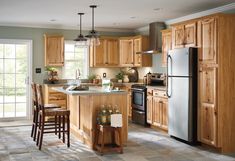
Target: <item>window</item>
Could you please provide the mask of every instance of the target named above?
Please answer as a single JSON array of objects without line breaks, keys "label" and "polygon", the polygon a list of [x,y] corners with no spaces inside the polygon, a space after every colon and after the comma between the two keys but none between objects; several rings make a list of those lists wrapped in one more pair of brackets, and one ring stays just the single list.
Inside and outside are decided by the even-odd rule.
[{"label": "window", "polygon": [[65,79],[75,79],[76,75],[76,70],[79,69],[81,73],[81,78],[87,78],[89,72],[88,61],[88,46],[80,46],[82,47],[75,46],[75,42],[73,41],[65,41],[65,55],[64,66],[62,69],[62,78]]}]

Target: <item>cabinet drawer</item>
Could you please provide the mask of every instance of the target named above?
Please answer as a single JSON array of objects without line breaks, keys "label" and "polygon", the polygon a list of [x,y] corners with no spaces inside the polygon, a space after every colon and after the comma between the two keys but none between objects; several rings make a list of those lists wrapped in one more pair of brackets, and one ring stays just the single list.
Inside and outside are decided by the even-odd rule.
[{"label": "cabinet drawer", "polygon": [[167,98],[166,91],[164,90],[153,90],[153,96],[155,96]]}]

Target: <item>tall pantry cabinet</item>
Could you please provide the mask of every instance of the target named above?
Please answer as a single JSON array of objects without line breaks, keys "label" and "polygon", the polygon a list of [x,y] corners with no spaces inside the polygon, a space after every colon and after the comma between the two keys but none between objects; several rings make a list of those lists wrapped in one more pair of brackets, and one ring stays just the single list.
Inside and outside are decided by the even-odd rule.
[{"label": "tall pantry cabinet", "polygon": [[235,53],[234,55],[235,47],[234,43],[235,41],[235,15],[229,15],[220,14],[216,15],[210,16],[198,20],[198,34],[199,62],[199,78],[198,123],[198,139],[203,143],[219,148],[223,152],[235,152],[235,81]]}]

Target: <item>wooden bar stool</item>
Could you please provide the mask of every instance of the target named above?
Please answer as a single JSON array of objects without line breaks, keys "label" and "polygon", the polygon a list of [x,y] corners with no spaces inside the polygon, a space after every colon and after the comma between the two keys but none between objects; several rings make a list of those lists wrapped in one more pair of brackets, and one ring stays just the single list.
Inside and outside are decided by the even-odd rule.
[{"label": "wooden bar stool", "polygon": [[[102,156],[104,153],[105,152],[114,151],[118,152],[123,153],[122,137],[121,128],[122,127],[112,127],[109,125],[97,125],[97,129],[95,139],[95,147],[100,153]],[[105,144],[104,141],[105,136],[107,136],[107,133],[111,133],[112,139],[112,143],[110,144]],[[116,136],[118,136],[119,144],[116,144]],[[101,137],[101,142],[99,145],[99,137]]]},{"label": "wooden bar stool", "polygon": [[[33,120],[31,132],[31,137],[33,137],[33,139],[35,142],[37,133],[38,125],[38,116],[39,110],[37,100],[36,85],[37,84],[33,83],[31,85],[32,90],[32,94],[33,108]],[[55,104],[45,104],[44,107],[45,109],[60,108],[61,108],[61,107]]]},{"label": "wooden bar stool", "polygon": [[[61,136],[61,132],[63,135],[63,143],[65,143],[65,134],[67,134],[67,147],[70,147],[70,111],[65,109],[59,108],[49,109],[45,109],[44,104],[42,89],[42,86],[38,84],[36,86],[37,96],[39,111],[39,126],[37,138],[37,145],[39,146],[39,150],[41,150],[43,139],[43,134],[48,133],[56,133],[58,130],[59,135],[59,139]],[[49,123],[45,121],[46,116],[47,117],[50,116],[54,117],[54,118],[53,122],[49,122]],[[64,125],[67,124],[67,126]]]}]

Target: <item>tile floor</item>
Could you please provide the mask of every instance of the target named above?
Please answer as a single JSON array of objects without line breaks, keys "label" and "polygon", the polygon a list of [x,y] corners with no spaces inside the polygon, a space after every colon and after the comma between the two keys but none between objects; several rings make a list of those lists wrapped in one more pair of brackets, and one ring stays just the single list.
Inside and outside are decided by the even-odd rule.
[{"label": "tile floor", "polygon": [[89,149],[84,145],[73,137],[71,139],[71,147],[67,149],[66,145],[60,142],[55,135],[51,134],[47,134],[45,137],[42,149],[40,152],[30,136],[30,126],[10,127],[0,127],[0,161],[35,161],[33,160],[42,161],[235,161],[235,155],[231,156],[218,154],[207,150],[201,147],[194,147],[177,141],[167,136],[167,135],[148,128],[144,128],[138,125],[130,124],[129,129],[129,140],[127,145],[124,149],[124,154],[116,154],[114,153],[101,156],[95,152]]}]

